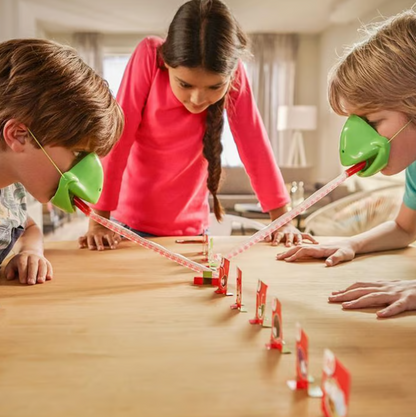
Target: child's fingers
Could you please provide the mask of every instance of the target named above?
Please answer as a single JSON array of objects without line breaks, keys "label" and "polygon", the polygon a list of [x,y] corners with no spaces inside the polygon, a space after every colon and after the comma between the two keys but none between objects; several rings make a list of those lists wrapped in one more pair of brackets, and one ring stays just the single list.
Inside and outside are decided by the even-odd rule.
[{"label": "child's fingers", "polygon": [[94,238],[95,245],[98,251],[104,250],[103,236],[101,235],[95,235]]},{"label": "child's fingers", "polygon": [[305,233],[301,234],[301,235],[304,240],[308,240],[312,243],[314,244],[318,244],[319,243],[314,237],[309,234]]},{"label": "child's fingers", "polygon": [[87,246],[89,250],[94,250],[96,249],[95,238],[93,235],[88,234],[87,237]]},{"label": "child's fingers", "polygon": [[[286,253],[289,255],[289,254],[292,256],[287,256],[281,259],[285,259],[285,261],[291,262],[299,259],[306,258],[321,258],[326,256],[325,251],[325,250],[321,248],[317,248],[304,246],[300,247],[296,247]],[[291,254],[289,253],[293,250]]]},{"label": "child's fingers", "polygon": [[277,260],[283,260],[289,257],[290,257],[301,249],[301,247],[295,247],[288,250],[288,251],[277,254],[276,257]]},{"label": "child's fingers", "polygon": [[378,317],[390,317],[398,314],[407,310],[407,304],[404,299],[399,299],[393,303],[389,306],[381,310],[376,313]]},{"label": "child's fingers", "polygon": [[284,240],[285,234],[282,232],[275,232],[272,236],[272,245],[275,246],[279,245],[280,242]]},{"label": "child's fingers", "polygon": [[351,290],[350,290],[346,292],[333,295],[329,296],[328,298],[330,302],[345,302],[355,300],[361,297],[374,292],[374,288],[359,288]]},{"label": "child's fingers", "polygon": [[12,266],[13,264],[14,263],[10,262],[7,267],[5,272],[6,280],[12,280],[17,278],[17,273],[16,269]]},{"label": "child's fingers", "polygon": [[87,236],[87,245],[89,250],[96,250],[97,248],[95,240],[95,235],[89,234]]},{"label": "child's fingers", "polygon": [[299,233],[300,234],[295,234],[294,239],[294,244],[298,246],[302,244],[303,242],[303,235]]},{"label": "child's fingers", "polygon": [[334,266],[346,260],[347,260],[341,252],[337,251],[334,255],[329,256],[325,261],[325,264],[330,267],[333,266]]},{"label": "child's fingers", "polygon": [[[30,256],[26,258],[25,257],[27,265],[26,272],[26,283],[30,285],[32,285],[36,284],[37,276],[39,268],[39,262],[40,262],[39,258]],[[20,273],[19,276],[20,278]]]},{"label": "child's fingers", "polygon": [[288,262],[292,262],[298,260],[306,258],[310,258],[312,257],[305,252],[307,251],[303,251],[301,248],[300,250],[294,253],[293,255],[286,258],[284,260]]},{"label": "child's fingers", "polygon": [[117,246],[119,242],[115,234],[106,234],[105,237],[106,241],[107,239],[108,244],[111,249],[115,249]]},{"label": "child's fingers", "polygon": [[342,262],[349,261],[353,259],[355,255],[353,252],[342,250],[344,249],[338,249],[335,253],[329,256],[328,257],[325,262],[327,266],[334,266]]},{"label": "child's fingers", "polygon": [[51,280],[53,277],[53,269],[52,265],[48,260],[47,262],[47,269],[46,280]]},{"label": "child's fingers", "polygon": [[46,281],[47,269],[47,263],[46,259],[41,259],[38,264],[37,279],[37,283],[43,283]]},{"label": "child's fingers", "polygon": [[292,246],[294,238],[294,233],[290,232],[288,233],[286,233],[286,241],[285,246],[288,247]]},{"label": "child's fingers", "polygon": [[20,283],[22,284],[26,284],[27,282],[27,269],[28,267],[27,262],[27,258],[25,257],[19,257],[17,261],[16,262],[16,266],[19,279]]},{"label": "child's fingers", "polygon": [[78,238],[79,249],[80,248],[84,248],[88,247],[88,243],[87,238],[85,235]]},{"label": "child's fingers", "polygon": [[378,306],[383,305],[387,305],[395,301],[396,301],[393,295],[383,292],[379,292],[375,293],[371,293],[363,296],[356,300],[345,302],[341,304],[344,309],[349,309],[362,308]]},{"label": "child's fingers", "polygon": [[347,292],[354,289],[361,288],[379,288],[383,286],[384,286],[384,282],[380,281],[375,281],[377,282],[357,282],[351,285],[345,289],[344,290],[336,291],[332,292],[332,295],[334,295]]}]

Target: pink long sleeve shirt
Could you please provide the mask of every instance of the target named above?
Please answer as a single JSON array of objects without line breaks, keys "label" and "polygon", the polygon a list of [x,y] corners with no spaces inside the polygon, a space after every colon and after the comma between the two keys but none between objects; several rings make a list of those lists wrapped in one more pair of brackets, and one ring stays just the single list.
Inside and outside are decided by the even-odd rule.
[{"label": "pink long sleeve shirt", "polygon": [[[205,128],[206,111],[200,114],[191,114],[174,95],[170,86],[168,71],[160,67],[157,50],[164,40],[154,37],[148,37],[139,44],[133,54],[126,69],[117,97],[125,115],[125,127],[121,138],[110,154],[102,159],[105,177],[103,191],[99,201],[94,207],[99,210],[110,211],[117,220],[137,230],[160,236],[191,235],[201,234],[208,226],[209,207],[207,185],[207,163],[202,153]],[[228,111],[229,124],[241,158],[263,210],[267,211],[284,206],[289,200],[282,176],[275,162],[268,137],[254,101],[244,69],[240,62],[236,75],[238,88],[230,92],[231,107]]]}]

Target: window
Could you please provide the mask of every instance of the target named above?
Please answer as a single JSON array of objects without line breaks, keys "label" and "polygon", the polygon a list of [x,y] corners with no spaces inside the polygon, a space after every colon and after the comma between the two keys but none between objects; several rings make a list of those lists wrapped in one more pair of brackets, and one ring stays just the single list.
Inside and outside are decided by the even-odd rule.
[{"label": "window", "polygon": [[223,166],[233,167],[238,166],[242,166],[242,163],[238,153],[238,151],[235,143],[229,126],[228,119],[226,112],[224,112],[224,125],[221,142],[223,146],[222,161]]},{"label": "window", "polygon": [[106,79],[114,96],[116,96],[127,64],[130,57],[127,53],[122,55],[108,55],[104,56],[103,65],[103,73],[104,79]]}]

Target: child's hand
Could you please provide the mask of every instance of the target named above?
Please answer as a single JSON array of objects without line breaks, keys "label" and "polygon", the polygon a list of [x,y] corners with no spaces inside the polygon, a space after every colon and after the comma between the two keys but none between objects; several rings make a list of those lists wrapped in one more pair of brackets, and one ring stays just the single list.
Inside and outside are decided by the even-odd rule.
[{"label": "child's hand", "polygon": [[297,246],[283,253],[278,254],[276,257],[277,260],[284,260],[290,262],[307,258],[327,258],[325,262],[327,266],[333,266],[343,262],[352,260],[355,256],[355,251],[350,241],[348,240],[341,241],[327,244],[323,244],[316,246]]},{"label": "child's hand", "polygon": [[18,278],[21,284],[26,284],[33,285],[37,283],[43,283],[47,280],[51,280],[53,276],[53,270],[50,262],[42,255],[37,254],[39,253],[28,251],[23,251],[13,257],[7,265],[5,269],[5,275],[7,280],[12,280]]},{"label": "child's hand", "polygon": [[343,290],[333,292],[329,299],[330,302],[342,302],[343,309],[352,309],[388,305],[384,309],[377,311],[377,316],[382,317],[388,317],[393,316],[405,311],[416,310],[416,280],[410,281],[380,281],[367,283],[363,282],[358,282]]},{"label": "child's hand", "polygon": [[90,224],[88,232],[83,236],[79,237],[78,241],[79,245],[79,248],[87,248],[91,250],[104,250],[106,246],[114,250],[121,241],[121,236],[115,233],[103,226],[95,222]]},{"label": "child's hand", "polygon": [[276,246],[280,243],[285,243],[285,247],[290,247],[292,244],[299,245],[303,244],[303,240],[308,240],[312,243],[316,244],[318,243],[311,235],[306,233],[302,233],[295,227],[291,224],[287,224],[273,233],[270,239],[272,246]]}]

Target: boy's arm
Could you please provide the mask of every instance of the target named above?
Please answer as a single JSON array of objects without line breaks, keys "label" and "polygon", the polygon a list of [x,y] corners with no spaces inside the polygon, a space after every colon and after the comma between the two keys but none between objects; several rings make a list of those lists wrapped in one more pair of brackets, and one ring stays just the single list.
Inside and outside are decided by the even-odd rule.
[{"label": "boy's arm", "polygon": [[365,253],[402,248],[407,246],[416,239],[416,211],[409,208],[403,203],[395,220],[383,223],[373,229],[358,235],[352,237],[351,240],[355,253]]},{"label": "boy's arm", "polygon": [[25,231],[17,242],[15,246],[15,253],[30,252],[38,255],[43,257],[43,234],[38,225],[34,221],[31,217],[28,217],[25,226]]},{"label": "boy's arm", "polygon": [[5,271],[5,275],[8,280],[19,278],[19,281],[23,284],[31,284],[42,283],[48,280],[52,279],[53,273],[52,267],[49,261],[43,256],[43,235],[40,229],[29,216],[26,223],[25,231],[17,242],[14,248],[15,255],[6,266]]},{"label": "boy's arm", "polygon": [[368,231],[352,237],[312,247],[308,246],[297,247],[276,256],[280,260],[293,261],[308,258],[327,258],[326,261],[327,266],[332,266],[342,262],[352,260],[356,254],[403,248],[413,242],[416,238],[416,210],[412,210],[403,203],[395,220],[383,223],[376,227]]},{"label": "boy's arm", "polygon": [[[377,312],[377,317],[389,317],[408,310],[416,310],[416,280],[404,280],[402,281],[395,281],[357,282],[345,289],[340,291],[334,291],[329,298],[329,302],[342,303],[343,309],[350,309],[382,306],[383,308]],[[414,241],[416,237],[416,211],[409,208],[403,203],[401,209],[395,221],[382,224],[378,227],[366,233],[363,240],[358,244],[358,250],[362,253],[403,247]]]}]

